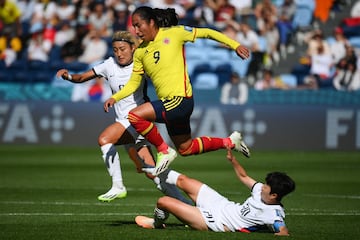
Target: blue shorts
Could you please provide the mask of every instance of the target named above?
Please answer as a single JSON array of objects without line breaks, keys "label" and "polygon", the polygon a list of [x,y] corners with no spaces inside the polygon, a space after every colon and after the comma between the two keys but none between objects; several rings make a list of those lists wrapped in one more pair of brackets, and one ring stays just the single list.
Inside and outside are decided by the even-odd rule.
[{"label": "blue shorts", "polygon": [[168,99],[152,101],[151,103],[155,111],[156,117],[155,122],[161,123],[165,123],[166,125],[169,136],[173,136],[187,134],[191,134],[190,122],[190,118],[193,111],[194,105],[193,97],[189,98],[181,97],[176,97],[168,98]]}]

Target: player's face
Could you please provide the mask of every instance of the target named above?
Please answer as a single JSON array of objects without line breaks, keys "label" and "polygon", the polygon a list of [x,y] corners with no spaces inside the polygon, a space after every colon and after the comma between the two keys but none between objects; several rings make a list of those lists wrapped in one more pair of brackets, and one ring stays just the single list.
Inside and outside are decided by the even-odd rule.
[{"label": "player's face", "polygon": [[269,204],[273,203],[274,197],[276,197],[276,194],[271,194],[271,187],[269,185],[265,184],[263,184],[261,191],[261,198],[264,203]]},{"label": "player's face", "polygon": [[134,47],[128,43],[123,41],[116,41],[112,43],[114,56],[118,64],[123,65],[129,65],[133,60],[133,55]]},{"label": "player's face", "polygon": [[132,20],[133,26],[135,30],[136,35],[144,41],[147,42],[154,40],[156,34],[153,33],[155,32],[154,21],[152,20],[149,21],[151,22],[148,22],[141,18],[142,17],[138,14],[134,14],[132,17]]}]

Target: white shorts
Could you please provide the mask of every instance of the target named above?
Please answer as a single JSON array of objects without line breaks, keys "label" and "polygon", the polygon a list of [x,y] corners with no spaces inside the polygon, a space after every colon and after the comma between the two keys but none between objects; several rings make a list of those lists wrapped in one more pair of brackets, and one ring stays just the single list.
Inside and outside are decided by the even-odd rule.
[{"label": "white shorts", "polygon": [[221,214],[220,209],[229,202],[229,200],[205,184],[203,184],[199,190],[198,197],[196,202],[196,206],[200,211],[209,229],[215,232],[225,232],[224,226],[221,221]]}]

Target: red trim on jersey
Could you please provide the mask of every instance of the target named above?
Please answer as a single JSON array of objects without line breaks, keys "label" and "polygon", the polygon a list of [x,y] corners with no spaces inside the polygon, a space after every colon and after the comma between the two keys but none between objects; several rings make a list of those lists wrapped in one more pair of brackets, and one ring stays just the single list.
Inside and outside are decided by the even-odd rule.
[{"label": "red trim on jersey", "polygon": [[185,97],[189,97],[186,92],[187,92],[186,85],[186,75],[187,67],[185,55],[185,47],[183,44],[182,51],[183,60],[184,68],[184,79],[183,79],[185,94],[184,93]]},{"label": "red trim on jersey", "polygon": [[194,36],[195,37],[191,40],[194,42],[196,38],[197,32],[197,28],[193,28],[195,33]]}]

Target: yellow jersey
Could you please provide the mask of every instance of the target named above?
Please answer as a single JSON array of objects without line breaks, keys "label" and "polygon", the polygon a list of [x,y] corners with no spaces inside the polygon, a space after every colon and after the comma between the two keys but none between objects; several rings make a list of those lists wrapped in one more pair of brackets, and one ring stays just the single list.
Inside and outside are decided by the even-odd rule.
[{"label": "yellow jersey", "polygon": [[206,28],[196,28],[180,25],[167,28],[160,28],[154,40],[149,42],[143,42],[136,50],[134,54],[134,66],[130,81],[118,92],[111,97],[117,101],[133,93],[140,86],[142,75],[145,74],[152,80],[157,95],[159,99],[169,99],[176,96],[185,97],[192,97],[192,88],[186,65],[184,44],[187,42],[194,42],[196,38],[207,38],[215,40],[226,45],[235,50],[240,44],[220,32]]}]

